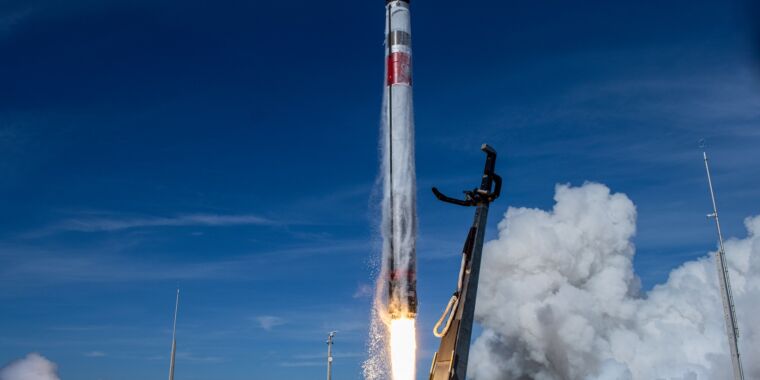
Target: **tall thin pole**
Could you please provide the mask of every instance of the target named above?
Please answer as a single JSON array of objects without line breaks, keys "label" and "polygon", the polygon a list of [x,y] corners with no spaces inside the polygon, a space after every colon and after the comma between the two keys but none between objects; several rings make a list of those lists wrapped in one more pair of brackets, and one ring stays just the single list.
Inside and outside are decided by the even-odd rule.
[{"label": "tall thin pole", "polygon": [[172,345],[171,352],[170,361],[169,380],[173,380],[174,378],[175,361],[176,349],[176,326],[178,311],[179,298],[179,294],[180,290],[178,288],[177,290],[174,316],[173,325]]},{"label": "tall thin pole", "polygon": [[713,209],[713,212],[707,216],[714,219],[717,231],[719,242],[719,250],[716,255],[716,259],[720,285],[722,301],[724,309],[724,314],[729,342],[734,376],[735,380],[744,380],[744,376],[739,353],[738,342],[739,332],[730,282],[730,278],[725,258],[725,253],[722,234],[713,186],[706,152],[703,152],[704,161]]},{"label": "tall thin pole", "polygon": [[332,372],[332,363],[333,359],[332,354],[333,336],[334,337],[336,332],[334,331],[333,331],[328,334],[327,345],[328,345],[327,358],[327,380],[331,380]]}]

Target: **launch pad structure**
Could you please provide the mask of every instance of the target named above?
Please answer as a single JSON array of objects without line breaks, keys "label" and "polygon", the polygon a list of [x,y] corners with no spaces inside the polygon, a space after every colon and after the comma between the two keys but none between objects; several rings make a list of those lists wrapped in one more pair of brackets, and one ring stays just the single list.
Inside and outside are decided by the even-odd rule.
[{"label": "launch pad structure", "polygon": [[[480,187],[465,192],[465,200],[452,198],[443,194],[436,188],[431,189],[436,197],[444,202],[467,207],[472,206],[476,207],[473,223],[469,230],[462,252],[462,260],[456,290],[452,296],[441,318],[434,328],[434,335],[441,338],[439,349],[433,356],[429,380],[465,380],[466,376],[480,269],[483,245],[489,207],[490,203],[500,196],[503,179],[495,173],[496,151],[485,143],[480,149],[486,153],[486,161]],[[443,329],[439,330],[443,323]]]}]

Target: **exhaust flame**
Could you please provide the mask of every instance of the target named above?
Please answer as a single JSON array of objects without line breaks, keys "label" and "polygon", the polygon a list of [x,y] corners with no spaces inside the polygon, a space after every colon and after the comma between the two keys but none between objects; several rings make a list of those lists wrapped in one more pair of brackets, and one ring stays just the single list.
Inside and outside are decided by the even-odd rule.
[{"label": "exhaust flame", "polygon": [[415,358],[416,346],[416,339],[415,320],[408,318],[395,319],[390,321],[390,343],[392,380],[415,380],[416,367]]}]

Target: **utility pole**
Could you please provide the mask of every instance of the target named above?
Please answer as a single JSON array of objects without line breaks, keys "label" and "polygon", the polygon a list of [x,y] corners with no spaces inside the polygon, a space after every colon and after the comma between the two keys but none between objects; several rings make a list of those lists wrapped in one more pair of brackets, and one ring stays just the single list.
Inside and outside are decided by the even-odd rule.
[{"label": "utility pole", "polygon": [[176,297],[175,310],[173,324],[173,335],[171,352],[170,361],[169,380],[173,380],[174,378],[175,361],[176,349],[176,325],[178,312],[179,296],[179,289],[178,287]]},{"label": "utility pole", "polygon": [[713,209],[712,213],[707,215],[708,218],[714,218],[719,241],[719,249],[716,255],[716,261],[722,300],[732,362],[733,371],[735,380],[744,380],[744,376],[739,353],[738,342],[739,332],[730,282],[728,269],[725,257],[725,253],[715,196],[713,188],[707,154],[703,151],[704,162],[705,166]]},{"label": "utility pole", "polygon": [[334,337],[336,333],[336,331],[332,331],[328,334],[328,338],[326,342],[328,346],[327,357],[327,380],[331,380],[332,372],[332,363],[333,359],[332,354],[333,336]]}]

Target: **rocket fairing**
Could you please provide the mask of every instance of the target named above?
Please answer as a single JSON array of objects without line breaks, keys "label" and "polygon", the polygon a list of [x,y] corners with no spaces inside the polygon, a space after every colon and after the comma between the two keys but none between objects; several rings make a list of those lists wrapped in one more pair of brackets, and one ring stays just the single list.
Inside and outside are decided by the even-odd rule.
[{"label": "rocket fairing", "polygon": [[414,127],[412,93],[412,55],[409,0],[386,0],[386,65],[383,144],[384,157],[383,246],[388,284],[388,310],[392,318],[414,318],[417,310],[416,277],[416,186],[414,156]]}]

